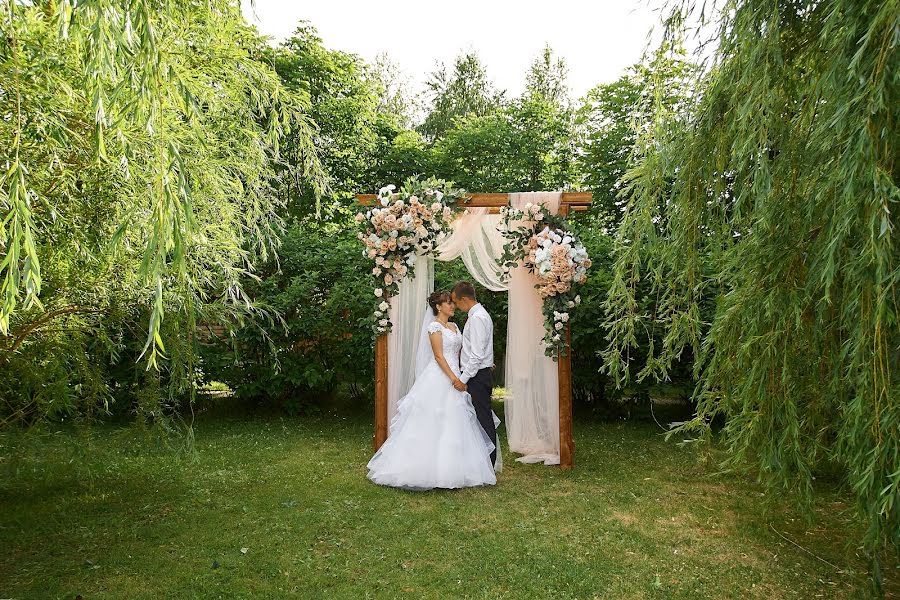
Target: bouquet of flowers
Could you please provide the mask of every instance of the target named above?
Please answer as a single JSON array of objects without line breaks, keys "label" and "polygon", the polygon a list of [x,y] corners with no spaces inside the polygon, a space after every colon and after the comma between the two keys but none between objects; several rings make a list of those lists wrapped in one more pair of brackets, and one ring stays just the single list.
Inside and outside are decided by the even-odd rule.
[{"label": "bouquet of flowers", "polygon": [[391,326],[388,314],[389,305],[388,299],[397,293],[399,282],[405,277],[413,274],[417,256],[432,253],[449,233],[450,225],[457,211],[457,204],[464,196],[464,192],[437,178],[421,181],[413,177],[403,185],[398,193],[394,193],[396,186],[390,184],[379,191],[374,206],[358,213],[355,218],[360,227],[357,237],[364,245],[363,256],[373,260],[372,274],[375,280],[376,307],[373,313],[375,333],[380,334],[389,331]]},{"label": "bouquet of flowers", "polygon": [[520,210],[509,208],[501,209],[502,220],[499,229],[508,241],[504,246],[503,269],[506,274],[520,262],[537,278],[536,286],[542,298],[546,333],[544,339],[547,355],[556,359],[564,345],[562,338],[564,328],[570,319],[570,313],[582,300],[574,287],[585,282],[592,263],[585,248],[568,228],[563,218],[550,213],[546,206],[528,203]]}]

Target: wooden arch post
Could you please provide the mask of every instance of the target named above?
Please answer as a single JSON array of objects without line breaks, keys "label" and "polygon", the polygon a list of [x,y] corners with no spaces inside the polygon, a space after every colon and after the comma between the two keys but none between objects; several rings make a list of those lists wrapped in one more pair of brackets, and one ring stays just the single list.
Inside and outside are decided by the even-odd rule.
[{"label": "wooden arch post", "polygon": [[[565,328],[564,347],[558,360],[559,402],[560,467],[566,471],[574,467],[574,450],[575,446],[572,431],[573,423],[571,349],[571,333],[568,323]],[[374,450],[378,450],[388,437],[388,351],[387,334],[382,334],[376,339],[375,348],[375,430],[373,438]],[[495,213],[508,204],[508,193],[477,193],[466,196],[465,207],[488,207],[491,213]],[[559,214],[567,216],[574,211],[586,211],[592,203],[592,194],[588,192],[570,192],[562,194]],[[360,194],[355,197],[362,204],[371,204],[377,197],[373,194]]]}]

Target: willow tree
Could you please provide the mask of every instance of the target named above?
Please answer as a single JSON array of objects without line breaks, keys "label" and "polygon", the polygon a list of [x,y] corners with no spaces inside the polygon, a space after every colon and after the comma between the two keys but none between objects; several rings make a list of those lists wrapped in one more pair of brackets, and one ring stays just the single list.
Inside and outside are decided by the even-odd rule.
[{"label": "willow tree", "polygon": [[[896,0],[824,0],[820,2],[786,2],[779,0],[731,0],[721,5],[711,52],[689,107],[667,107],[661,91],[653,98],[655,119],[643,126],[623,195],[628,204],[617,237],[615,271],[608,302],[611,349],[605,356],[606,368],[621,380],[628,378],[628,356],[640,331],[658,326],[666,333],[636,377],[665,377],[674,360],[686,351],[695,354],[697,415],[682,430],[709,436],[712,417],[725,418],[723,436],[733,466],[751,464],[769,486],[798,489],[808,498],[816,471],[827,464],[839,464],[869,526],[865,540],[870,551],[900,543],[900,330],[897,292],[900,274],[898,163],[900,104],[900,2]],[[678,40],[702,12],[689,2],[674,6],[666,23],[666,44]],[[641,282],[650,284],[655,301],[650,311],[639,310],[635,291]]]},{"label": "willow tree", "polygon": [[[208,309],[240,310],[245,304],[239,281],[257,255],[264,257],[277,243],[278,209],[286,200],[280,192],[284,178],[303,178],[321,184],[321,173],[312,145],[312,124],[306,116],[308,98],[285,90],[276,73],[261,60],[262,39],[242,21],[237,3],[224,0],[197,3],[180,0],[48,0],[28,3],[0,0],[0,136],[4,141],[0,151],[0,369],[28,348],[28,342],[56,320],[75,314],[106,312],[112,294],[123,304],[145,308],[145,362],[153,368],[166,351],[164,317],[187,326],[170,335],[188,337],[196,315]],[[280,143],[289,134],[306,159],[287,169],[280,159]]]}]

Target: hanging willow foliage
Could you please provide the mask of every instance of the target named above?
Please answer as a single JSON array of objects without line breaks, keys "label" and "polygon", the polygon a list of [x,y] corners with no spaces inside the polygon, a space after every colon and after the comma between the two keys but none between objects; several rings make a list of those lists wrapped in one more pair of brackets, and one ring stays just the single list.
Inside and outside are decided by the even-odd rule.
[{"label": "hanging willow foliage", "polygon": [[[238,2],[223,0],[48,0],[28,3],[0,0],[0,128],[5,142],[0,153],[0,336],[8,336],[16,312],[41,307],[43,256],[60,252],[66,242],[72,253],[62,261],[87,253],[108,254],[112,257],[93,266],[114,270],[109,285],[133,285],[136,301],[151,308],[144,355],[152,368],[165,348],[161,328],[165,313],[181,309],[191,322],[196,306],[213,301],[238,305],[245,302],[238,282],[256,254],[264,258],[276,242],[280,223],[276,211],[286,201],[278,192],[280,179],[301,178],[320,192],[324,176],[313,151],[312,125],[305,113],[309,100],[284,88],[274,70],[260,60],[260,38],[243,23]],[[280,161],[279,144],[289,134],[305,160],[294,172]],[[91,222],[84,214],[92,201],[103,207]],[[105,175],[91,188],[89,175],[99,170]]]},{"label": "hanging willow foliage", "polygon": [[[687,351],[695,356],[697,416],[681,429],[708,438],[712,417],[725,417],[724,437],[731,466],[752,464],[769,486],[798,489],[809,498],[815,471],[827,464],[840,464],[869,527],[865,541],[869,551],[900,543],[900,330],[897,292],[900,281],[900,198],[897,155],[900,148],[900,0],[825,0],[818,2],[771,0],[732,0],[719,7],[715,49],[697,85],[693,103],[683,111],[670,110],[657,98],[654,122],[645,124],[623,194],[628,203],[616,244],[616,265],[608,302],[611,349],[605,356],[605,367],[622,382],[628,378],[628,355],[638,332],[659,326],[664,332],[662,347],[656,348],[637,377],[665,377],[674,360]],[[666,44],[681,38],[702,11],[689,2],[674,6],[666,23]],[[638,284],[649,284],[656,300],[650,313],[639,310],[636,294]]]}]

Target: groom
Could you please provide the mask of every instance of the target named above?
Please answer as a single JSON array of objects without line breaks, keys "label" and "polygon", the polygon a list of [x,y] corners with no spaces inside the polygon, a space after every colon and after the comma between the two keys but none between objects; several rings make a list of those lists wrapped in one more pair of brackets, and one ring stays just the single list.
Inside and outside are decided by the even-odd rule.
[{"label": "groom", "polygon": [[460,362],[462,372],[454,387],[460,391],[468,391],[472,398],[473,406],[480,424],[495,446],[495,450],[491,455],[491,464],[495,465],[497,438],[491,408],[493,353],[493,322],[485,308],[477,301],[473,285],[468,282],[457,282],[451,290],[451,298],[456,307],[468,314],[463,333],[463,341]]}]

